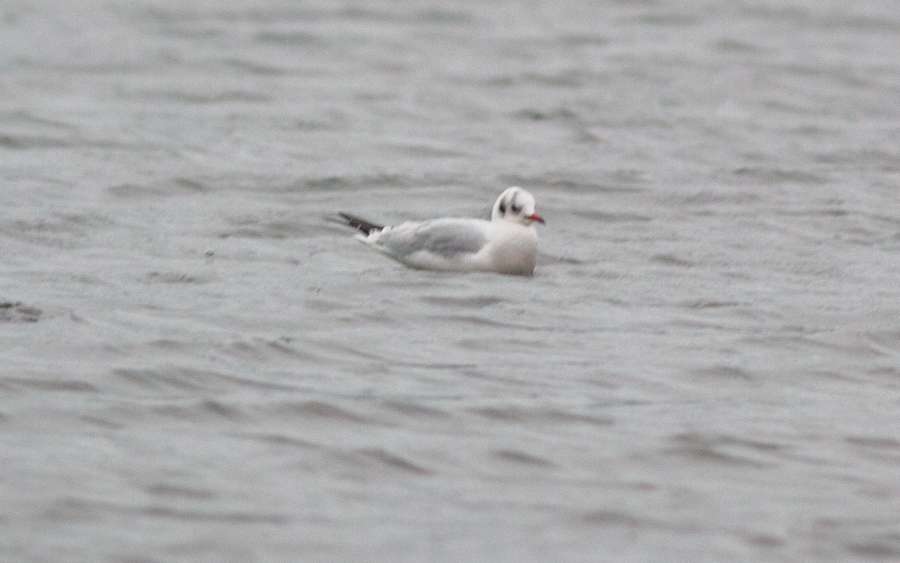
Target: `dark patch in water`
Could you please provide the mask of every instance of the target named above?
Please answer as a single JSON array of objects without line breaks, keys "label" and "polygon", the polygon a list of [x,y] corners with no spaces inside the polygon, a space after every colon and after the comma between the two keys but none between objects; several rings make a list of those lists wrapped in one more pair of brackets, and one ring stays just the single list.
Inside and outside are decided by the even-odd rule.
[{"label": "dark patch in water", "polygon": [[287,191],[329,191],[356,188],[364,189],[374,187],[401,187],[414,184],[412,180],[403,176],[391,174],[381,174],[379,175],[353,176],[330,176],[300,180],[287,188]]},{"label": "dark patch in water", "polygon": [[186,178],[176,178],[173,183],[179,187],[184,189],[185,192],[203,193],[207,193],[211,191],[209,186],[199,181]]},{"label": "dark patch in water", "polygon": [[556,409],[529,409],[513,406],[511,407],[484,407],[469,409],[470,413],[501,421],[522,422],[537,422],[571,424],[587,424],[599,426],[606,426],[614,423],[610,418],[567,412]]},{"label": "dark patch in water", "polygon": [[854,436],[846,438],[847,442],[855,445],[867,447],[883,449],[900,450],[900,441],[891,437],[862,437]]},{"label": "dark patch in water", "polygon": [[735,307],[740,305],[740,303],[730,301],[698,300],[700,301],[696,301],[683,303],[683,306],[690,309],[705,309],[718,308]]},{"label": "dark patch in water", "polygon": [[592,524],[614,526],[622,526],[634,528],[641,527],[649,527],[652,523],[648,520],[643,519],[620,510],[604,509],[588,512],[581,517],[582,522],[588,524]]},{"label": "dark patch in water", "polygon": [[96,392],[97,388],[87,382],[55,379],[47,379],[43,380],[39,379],[9,378],[0,378],[0,386],[5,387],[35,389],[45,391],[72,392]]},{"label": "dark patch in water", "polygon": [[22,150],[33,149],[64,148],[71,146],[72,142],[47,137],[27,136],[19,135],[15,136],[9,135],[0,135],[0,147],[8,149]]},{"label": "dark patch in water", "polygon": [[695,267],[697,264],[688,260],[676,257],[672,254],[655,254],[650,259],[651,261],[669,266],[684,267]]},{"label": "dark patch in water", "polygon": [[225,418],[234,420],[242,418],[242,415],[239,409],[216,400],[208,399],[202,402],[203,409],[209,412]]},{"label": "dark patch in water", "polygon": [[731,380],[756,381],[756,379],[753,375],[737,367],[731,366],[713,366],[713,367],[697,370],[696,375],[702,377],[719,378]]},{"label": "dark patch in water", "polygon": [[578,120],[578,115],[571,111],[564,108],[557,109],[546,111],[531,109],[524,109],[515,113],[515,117],[522,120],[529,121],[570,120]]},{"label": "dark patch in water", "polygon": [[172,284],[188,284],[199,283],[203,281],[196,277],[187,274],[171,272],[168,273],[152,272],[147,275],[148,281],[159,283]]},{"label": "dark patch in water", "polygon": [[33,307],[25,306],[20,302],[2,302],[0,305],[0,323],[33,323],[38,321],[42,314],[41,310]]},{"label": "dark patch in water", "polygon": [[516,450],[505,449],[492,452],[494,456],[502,460],[524,465],[536,466],[549,468],[554,466],[554,464],[540,457]]},{"label": "dark patch in water", "polygon": [[201,499],[215,499],[217,495],[212,491],[188,486],[162,483],[146,486],[145,491],[149,494],[154,496],[180,498]]},{"label": "dark patch in water", "polygon": [[764,52],[764,49],[758,46],[731,38],[724,38],[716,41],[713,45],[715,49],[727,53],[750,53],[755,54]]},{"label": "dark patch in water", "polygon": [[257,40],[264,43],[269,43],[296,46],[310,46],[318,44],[324,45],[325,41],[319,36],[313,33],[298,31],[287,31],[283,32],[269,31],[263,31],[256,35]]},{"label": "dark patch in water", "polygon": [[773,548],[783,546],[785,541],[781,538],[767,534],[752,534],[744,538],[747,543],[751,545],[766,548]]},{"label": "dark patch in water", "polygon": [[788,170],[773,168],[751,167],[741,167],[734,170],[734,176],[747,178],[755,181],[771,183],[821,184],[825,182],[825,178],[820,175],[797,170]]},{"label": "dark patch in water", "polygon": [[445,9],[433,8],[417,12],[413,15],[412,20],[419,22],[430,24],[451,24],[455,25],[466,24],[470,24],[476,21],[475,17],[463,11],[453,11]]},{"label": "dark patch in water", "polygon": [[332,404],[321,401],[306,401],[302,402],[291,402],[280,405],[274,409],[278,412],[327,421],[339,421],[356,423],[361,424],[371,424],[373,421],[350,411]]},{"label": "dark patch in water", "polygon": [[141,515],[193,522],[210,522],[240,524],[284,524],[290,522],[291,517],[275,514],[270,514],[239,511],[226,511],[222,512],[181,509],[163,506],[152,506],[135,510]]},{"label": "dark patch in water", "polygon": [[888,533],[871,539],[850,543],[846,549],[852,553],[873,559],[896,560],[900,557],[900,534],[894,533]]},{"label": "dark patch in water", "polygon": [[420,298],[421,301],[432,304],[457,308],[457,307],[468,308],[481,309],[503,302],[502,298],[488,296],[476,297],[457,297],[435,296],[426,296]]},{"label": "dark patch in water", "polygon": [[238,437],[252,440],[256,442],[282,447],[286,446],[301,449],[320,449],[319,445],[309,441],[294,437],[281,434],[267,433],[261,434],[237,434]]},{"label": "dark patch in water", "polygon": [[672,436],[671,441],[675,444],[666,451],[670,453],[684,455],[699,460],[719,463],[728,465],[760,469],[772,467],[773,463],[762,458],[783,452],[785,447],[779,444],[755,441],[729,436],[711,436],[694,433],[686,433]]},{"label": "dark patch in water", "polygon": [[404,458],[380,448],[375,449],[364,449],[358,452],[367,457],[378,461],[390,468],[418,475],[430,475],[434,473],[428,469],[415,464]]},{"label": "dark patch in water", "polygon": [[241,102],[248,103],[254,102],[258,103],[269,102],[271,97],[265,94],[242,91],[202,92],[173,91],[156,91],[148,90],[143,92],[137,93],[136,98],[155,102],[163,102],[168,101],[178,103],[206,105],[211,104],[237,103]]},{"label": "dark patch in water", "polygon": [[424,418],[437,418],[442,419],[449,418],[449,414],[442,410],[405,401],[395,400],[384,402],[385,407],[400,413],[417,419]]}]

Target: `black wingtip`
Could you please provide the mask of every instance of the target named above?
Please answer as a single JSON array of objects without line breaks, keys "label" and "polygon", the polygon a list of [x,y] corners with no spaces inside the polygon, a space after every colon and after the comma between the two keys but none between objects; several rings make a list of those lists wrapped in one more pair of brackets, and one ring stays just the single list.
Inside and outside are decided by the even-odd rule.
[{"label": "black wingtip", "polygon": [[384,230],[385,226],[374,223],[353,215],[341,212],[338,215],[342,221],[337,221],[354,228],[367,235],[374,231]]}]

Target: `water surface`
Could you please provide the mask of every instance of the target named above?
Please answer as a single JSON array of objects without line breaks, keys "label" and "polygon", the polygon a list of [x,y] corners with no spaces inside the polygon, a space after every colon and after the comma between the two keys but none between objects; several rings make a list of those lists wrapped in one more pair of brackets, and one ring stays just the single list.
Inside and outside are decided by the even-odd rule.
[{"label": "water surface", "polygon": [[[888,560],[900,557],[900,201],[899,10],[892,1],[641,2],[428,2],[305,3],[271,0],[186,4],[169,0],[54,2],[18,0],[0,7],[0,534],[0,558],[6,561],[818,561]],[[535,277],[415,272],[369,251],[323,217],[343,209],[385,222],[449,215],[486,216],[499,192],[514,183],[531,190],[545,219]]]}]

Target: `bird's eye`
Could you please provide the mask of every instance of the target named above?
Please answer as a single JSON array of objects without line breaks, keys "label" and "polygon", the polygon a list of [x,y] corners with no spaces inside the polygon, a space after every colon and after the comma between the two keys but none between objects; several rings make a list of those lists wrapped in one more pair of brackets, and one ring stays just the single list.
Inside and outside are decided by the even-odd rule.
[{"label": "bird's eye", "polygon": [[506,208],[505,203],[501,203],[499,207],[499,209],[500,213],[505,214],[506,212]]},{"label": "bird's eye", "polygon": [[512,205],[511,207],[511,211],[516,214],[520,212],[521,211],[521,207],[517,205]]}]

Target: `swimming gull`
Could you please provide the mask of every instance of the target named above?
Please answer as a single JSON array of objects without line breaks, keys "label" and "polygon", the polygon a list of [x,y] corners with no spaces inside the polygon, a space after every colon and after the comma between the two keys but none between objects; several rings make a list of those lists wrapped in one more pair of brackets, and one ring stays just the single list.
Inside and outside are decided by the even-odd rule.
[{"label": "swimming gull", "polygon": [[374,249],[407,266],[418,269],[449,271],[485,271],[517,275],[532,275],[536,264],[537,246],[537,234],[534,224],[545,222],[535,211],[535,199],[529,192],[519,187],[510,187],[503,192],[494,204],[491,221],[472,218],[443,218],[418,222],[406,222],[393,226],[384,226],[348,213],[340,213],[332,220],[359,230],[357,238]]}]

